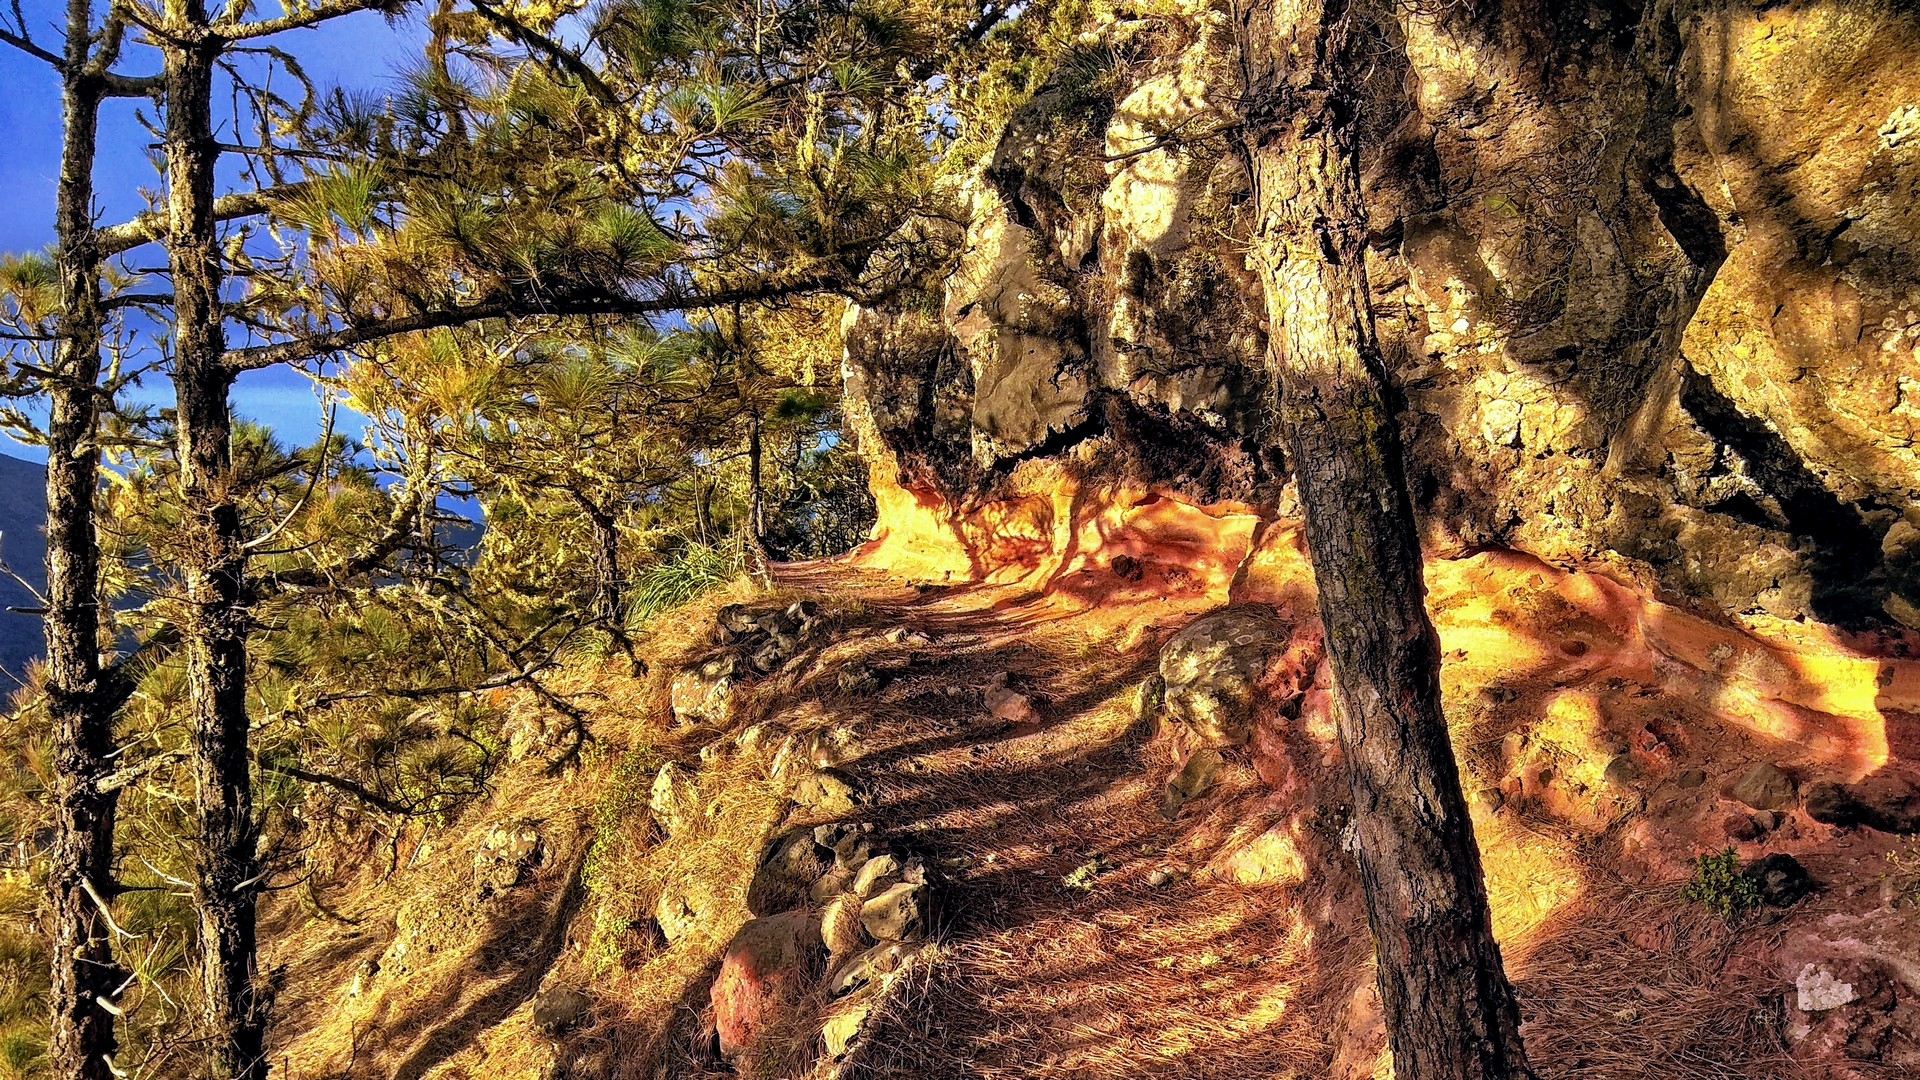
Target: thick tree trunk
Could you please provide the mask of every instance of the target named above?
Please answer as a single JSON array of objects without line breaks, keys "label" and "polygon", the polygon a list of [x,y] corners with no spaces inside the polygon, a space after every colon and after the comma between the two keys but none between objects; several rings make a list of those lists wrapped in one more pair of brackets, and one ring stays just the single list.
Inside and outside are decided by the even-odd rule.
[{"label": "thick tree trunk", "polygon": [[199,916],[209,1068],[221,1080],[254,1080],[265,1076],[264,1033],[266,1010],[255,976],[258,839],[252,804],[247,703],[247,615],[242,596],[244,560],[238,505],[233,489],[229,397],[234,375],[225,364],[220,257],[213,207],[218,150],[212,126],[212,78],[223,42],[208,32],[204,0],[172,0],[168,23],[178,40],[168,45],[165,58],[169,255],[175,298],[174,369],[184,530],[180,571],[187,605],[185,644],[195,796],[199,822],[195,890]]},{"label": "thick tree trunk", "polygon": [[49,885],[52,923],[49,1064],[54,1075],[68,1080],[111,1080],[110,1061],[117,1048],[113,1016],[106,1007],[120,982],[103,905],[116,895],[112,865],[116,793],[100,789],[111,762],[114,708],[103,693],[100,654],[100,565],[94,516],[100,464],[97,383],[102,365],[101,262],[92,221],[94,163],[103,80],[89,72],[90,3],[74,0],[69,8],[63,79],[63,143],[56,211],[62,302],[59,351],[49,389],[46,543],[47,597],[45,694],[53,735],[53,798],[55,822]]},{"label": "thick tree trunk", "polygon": [[594,537],[593,566],[595,581],[593,616],[623,638],[625,598],[624,577],[619,555],[619,534],[615,518],[595,505],[591,500],[581,495],[579,501],[590,522]]},{"label": "thick tree trunk", "polygon": [[1493,939],[1481,865],[1441,707],[1438,642],[1424,606],[1423,565],[1370,305],[1355,140],[1357,107],[1344,57],[1345,6],[1316,0],[1276,0],[1264,47],[1276,73],[1266,85],[1249,85],[1247,152],[1257,217],[1251,257],[1263,280],[1271,336],[1269,357],[1282,389],[1281,420],[1287,434],[1334,672],[1353,811],[1353,839],[1376,949],[1379,990],[1399,1080],[1501,1080],[1530,1076],[1518,1029],[1518,1010]]}]

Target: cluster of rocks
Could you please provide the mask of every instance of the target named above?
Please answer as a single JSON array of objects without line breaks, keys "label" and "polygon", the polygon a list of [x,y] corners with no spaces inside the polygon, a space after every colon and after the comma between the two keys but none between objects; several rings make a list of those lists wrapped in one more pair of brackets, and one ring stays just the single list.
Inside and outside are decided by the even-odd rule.
[{"label": "cluster of rocks", "polygon": [[[548,857],[548,849],[535,822],[522,820],[497,824],[483,835],[471,858],[471,876],[463,879],[457,871],[446,876],[435,888],[402,905],[395,915],[395,934],[383,954],[357,972],[350,991],[355,997],[372,991],[376,979],[390,980],[405,977],[434,962],[437,957],[465,948],[488,922],[496,904],[510,891],[527,886]],[[434,856],[432,845],[425,845],[414,857],[423,861]]]},{"label": "cluster of rocks", "polygon": [[800,600],[783,609],[757,611],[742,605],[725,606],[716,614],[716,630],[723,638],[710,657],[675,676],[670,689],[671,710],[677,723],[684,725],[723,722],[734,687],[742,680],[772,674],[799,655],[822,629],[817,605],[812,600]]},{"label": "cluster of rocks", "polygon": [[748,908],[756,916],[743,926],[727,949],[711,991],[714,1023],[721,1055],[733,1060],[760,1041],[815,992],[823,992],[828,1003],[822,1029],[829,1059],[842,1062],[854,1049],[870,1017],[896,985],[904,971],[927,952],[932,893],[926,867],[920,859],[880,849],[869,826],[841,822],[793,829],[773,839],[748,892]]}]

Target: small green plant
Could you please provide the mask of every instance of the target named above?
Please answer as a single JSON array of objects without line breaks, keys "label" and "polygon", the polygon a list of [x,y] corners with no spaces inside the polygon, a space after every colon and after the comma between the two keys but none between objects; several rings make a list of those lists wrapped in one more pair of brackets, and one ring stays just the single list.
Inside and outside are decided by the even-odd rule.
[{"label": "small green plant", "polygon": [[614,767],[592,811],[594,835],[583,870],[584,882],[591,891],[603,885],[603,867],[607,852],[627,842],[624,826],[632,814],[646,805],[654,777],[664,761],[658,752],[650,746],[638,746],[625,752]]},{"label": "small green plant", "polygon": [[1062,877],[1062,886],[1070,890],[1081,892],[1091,892],[1095,886],[1097,878],[1104,868],[1099,857],[1094,857]]},{"label": "small green plant", "polygon": [[1887,852],[1884,857],[1890,869],[1882,878],[1883,893],[1889,905],[1896,908],[1920,906],[1920,843],[1909,839],[1903,846]]},{"label": "small green plant", "polygon": [[626,750],[615,764],[592,811],[593,837],[582,872],[584,885],[597,901],[585,957],[592,971],[603,972],[618,963],[622,952],[621,935],[635,923],[631,897],[621,895],[614,873],[610,872],[609,857],[632,846],[631,821],[647,804],[653,779],[664,760],[654,748],[642,745]]},{"label": "small green plant", "polygon": [[1740,861],[1735,849],[1730,846],[1718,853],[1700,856],[1696,861],[1692,879],[1681,889],[1683,898],[1699,903],[1729,921],[1760,903],[1761,898],[1757,884],[1741,872]]}]

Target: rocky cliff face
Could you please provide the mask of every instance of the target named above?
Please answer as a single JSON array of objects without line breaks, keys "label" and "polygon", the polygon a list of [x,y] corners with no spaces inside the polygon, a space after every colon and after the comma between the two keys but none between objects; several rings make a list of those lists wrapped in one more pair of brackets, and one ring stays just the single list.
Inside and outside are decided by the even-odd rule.
[{"label": "rocky cliff face", "polygon": [[[1417,13],[1415,4],[1378,26],[1366,175],[1375,312],[1402,403],[1414,491],[1436,550],[1506,544],[1561,563],[1592,562],[1719,608],[1854,624],[1920,620],[1920,102],[1920,10],[1907,3],[1597,2],[1565,5],[1500,4],[1469,26]],[[1092,17],[1080,40],[1117,92],[1091,93],[1077,57],[1014,115],[973,185],[965,254],[937,312],[861,310],[849,318],[848,396],[882,495],[882,534],[947,531],[958,550],[943,565],[977,575],[1072,540],[1084,499],[1043,513],[1008,510],[1027,498],[1090,485],[1286,515],[1284,454],[1268,424],[1267,330],[1238,239],[1249,234],[1234,123],[1240,92],[1228,15],[1194,0],[1165,0]]]}]

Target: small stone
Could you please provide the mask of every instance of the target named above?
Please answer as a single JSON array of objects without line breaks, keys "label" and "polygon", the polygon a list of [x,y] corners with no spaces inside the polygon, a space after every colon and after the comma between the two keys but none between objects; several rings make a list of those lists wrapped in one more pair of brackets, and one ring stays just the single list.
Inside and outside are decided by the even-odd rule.
[{"label": "small stone", "polygon": [[837,997],[854,991],[898,970],[920,947],[906,942],[892,941],[875,945],[848,960],[829,977],[827,988],[830,994]]},{"label": "small stone", "polygon": [[1676,776],[1674,782],[1677,787],[1683,790],[1691,790],[1702,786],[1708,778],[1704,770],[1692,768],[1683,771]]},{"label": "small stone", "polygon": [[1827,1011],[1852,1003],[1857,997],[1852,984],[1840,981],[1827,969],[1808,962],[1801,970],[1795,980],[1798,1009],[1808,1013]]},{"label": "small stone", "polygon": [[543,1034],[553,1036],[583,1024],[591,1013],[591,1000],[582,992],[570,989],[542,991],[535,999],[532,1008],[532,1021],[535,1028]]},{"label": "small stone", "polygon": [[1504,737],[1501,744],[1501,760],[1508,768],[1512,768],[1521,758],[1527,744],[1527,739],[1524,733],[1514,730]]},{"label": "small stone", "polygon": [[1128,582],[1137,582],[1142,579],[1144,572],[1143,564],[1135,557],[1125,554],[1118,554],[1111,559],[1109,565],[1116,577]]},{"label": "small stone", "polygon": [[497,826],[486,835],[475,853],[473,865],[476,895],[482,899],[515,887],[524,879],[526,870],[538,862],[541,854],[541,841],[537,829],[530,824]]},{"label": "small stone", "polygon": [[1308,869],[1296,843],[1283,826],[1276,826],[1231,853],[1219,866],[1219,872],[1225,879],[1241,885],[1262,887],[1267,886],[1294,887],[1306,882]]},{"label": "small stone", "polygon": [[1498,788],[1481,788],[1475,793],[1473,801],[1475,806],[1488,814],[1494,814],[1499,812],[1505,807],[1506,797]]},{"label": "small stone", "polygon": [[1166,689],[1164,680],[1157,673],[1146,678],[1136,689],[1134,696],[1134,715],[1136,723],[1146,724],[1159,715],[1163,707]]},{"label": "small stone", "polygon": [[872,669],[863,665],[851,665],[840,669],[836,678],[838,687],[841,692],[850,696],[870,696],[879,690],[881,685],[879,677]]},{"label": "small stone", "polygon": [[669,943],[678,941],[691,932],[705,916],[706,910],[679,882],[671,882],[661,892],[655,908],[655,921],[664,937]]},{"label": "small stone", "polygon": [[872,840],[859,831],[849,831],[836,840],[833,847],[835,865],[845,869],[851,875],[856,874],[871,857]]},{"label": "small stone", "polygon": [[1147,883],[1150,887],[1159,888],[1169,884],[1173,877],[1172,872],[1164,868],[1156,868],[1147,875]]},{"label": "small stone", "polygon": [[1755,810],[1780,810],[1790,807],[1795,802],[1795,786],[1791,777],[1775,765],[1762,762],[1751,766],[1724,789],[1725,795]]},{"label": "small stone", "polygon": [[994,677],[984,692],[985,705],[992,716],[1005,723],[1018,725],[1039,723],[1040,717],[1029,697],[1008,688],[1008,675],[1004,672]]},{"label": "small stone", "polygon": [[863,996],[849,999],[835,1010],[823,1023],[821,1031],[829,1057],[835,1060],[845,1057],[860,1034],[872,1009],[872,1001]]},{"label": "small stone", "polygon": [[1735,842],[1749,842],[1758,839],[1761,833],[1759,827],[1747,814],[1729,814],[1723,821],[1723,830],[1728,840]]},{"label": "small stone", "polygon": [[1604,772],[1604,779],[1611,785],[1621,788],[1630,788],[1642,773],[1640,767],[1629,754],[1620,753],[1609,762]]},{"label": "small stone", "polygon": [[1803,866],[1791,855],[1777,853],[1768,855],[1745,868],[1741,873],[1755,884],[1763,902],[1776,907],[1788,907],[1810,894],[1815,889],[1815,884]]},{"label": "small stone", "polygon": [[1187,803],[1205,793],[1211,786],[1224,761],[1219,751],[1210,747],[1204,747],[1193,752],[1163,792],[1162,817],[1172,821]]},{"label": "small stone", "polygon": [[676,763],[668,762],[658,772],[650,790],[649,807],[656,821],[670,834],[681,832],[695,819],[698,808],[697,784]]},{"label": "small stone", "polygon": [[825,904],[838,895],[848,892],[853,881],[854,871],[836,864],[825,871],[809,888],[809,898],[816,906]]},{"label": "small stone", "polygon": [[1779,826],[1779,816],[1773,811],[1758,811],[1753,816],[1754,825],[1763,833],[1770,832]]},{"label": "small stone", "polygon": [[809,894],[811,886],[828,867],[811,830],[799,829],[778,838],[772,843],[749,885],[746,900],[749,910],[756,915],[767,915],[793,907]]},{"label": "small stone", "polygon": [[916,940],[924,935],[924,886],[902,881],[865,902],[861,911],[861,924],[875,940],[882,942]]},{"label": "small stone", "polygon": [[866,940],[860,918],[862,899],[850,894],[842,894],[831,899],[823,908],[821,914],[821,938],[830,956],[837,960],[858,951]]},{"label": "small stone", "polygon": [[797,805],[815,816],[841,817],[853,812],[855,805],[853,789],[844,778],[831,770],[823,770],[803,778],[795,787],[792,798]]},{"label": "small stone", "polygon": [[1809,785],[1805,807],[1814,821],[1838,827],[1862,825],[1884,832],[1907,834],[1920,832],[1920,788],[1903,777],[1891,775],[1875,775],[1858,784],[1844,785],[1828,781]]},{"label": "small stone", "polygon": [[697,671],[684,671],[675,676],[670,686],[670,710],[676,722],[685,727],[707,722],[719,723],[725,719],[733,687],[733,682],[730,669],[723,673],[717,666]]},{"label": "small stone", "polygon": [[881,855],[872,858],[863,864],[853,880],[852,893],[863,901],[869,899],[902,880],[900,860],[890,855]]}]

